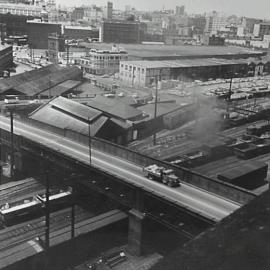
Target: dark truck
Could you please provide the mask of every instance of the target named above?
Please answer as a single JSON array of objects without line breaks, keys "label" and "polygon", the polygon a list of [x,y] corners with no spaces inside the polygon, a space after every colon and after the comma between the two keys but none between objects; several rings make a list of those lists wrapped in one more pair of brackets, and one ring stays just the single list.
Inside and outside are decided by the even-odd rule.
[{"label": "dark truck", "polygon": [[156,181],[162,183],[171,187],[176,187],[180,186],[180,182],[179,178],[175,175],[173,170],[171,169],[167,169],[163,167],[158,166],[155,164],[143,168],[143,171],[148,179]]}]

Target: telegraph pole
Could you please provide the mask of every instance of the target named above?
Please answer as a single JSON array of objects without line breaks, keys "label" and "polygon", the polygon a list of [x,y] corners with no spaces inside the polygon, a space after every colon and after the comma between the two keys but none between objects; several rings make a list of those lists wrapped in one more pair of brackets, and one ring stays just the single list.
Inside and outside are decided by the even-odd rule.
[{"label": "telegraph pole", "polygon": [[66,46],[67,50],[67,60],[66,65],[69,66],[69,45],[67,42]]},{"label": "telegraph pole", "polygon": [[[158,79],[159,77],[161,81],[161,74],[158,74],[160,75],[156,75],[155,77],[156,81],[155,96],[155,100],[154,113],[154,122],[156,126],[157,110],[158,94]],[[153,144],[156,145],[156,129],[155,129],[153,137]],[[161,69],[160,72],[161,73]]]},{"label": "telegraph pole", "polygon": [[13,126],[14,124],[13,109],[10,109],[10,118],[11,134],[11,157],[10,161],[11,163],[11,167],[10,172],[12,182],[14,179],[14,126]]},{"label": "telegraph pole", "polygon": [[92,149],[91,134],[91,128],[90,119],[88,116],[88,136],[89,152],[89,161],[91,166],[92,162],[92,151],[91,147]]},{"label": "telegraph pole", "polygon": [[46,252],[48,252],[50,245],[50,212],[49,191],[50,184],[49,173],[48,169],[47,167],[45,171],[46,183],[46,201],[45,205],[46,221],[46,225],[45,242],[45,246]]},{"label": "telegraph pole", "polygon": [[2,143],[2,130],[0,127],[0,166],[1,164],[0,169],[0,186],[2,183],[2,146],[3,148]]}]

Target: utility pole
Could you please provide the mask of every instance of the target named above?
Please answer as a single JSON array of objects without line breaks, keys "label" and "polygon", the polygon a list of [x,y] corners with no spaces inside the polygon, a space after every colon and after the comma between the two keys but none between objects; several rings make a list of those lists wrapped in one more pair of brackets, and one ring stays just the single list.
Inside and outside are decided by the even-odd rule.
[{"label": "utility pole", "polygon": [[13,123],[14,125],[13,117],[14,119],[13,115],[14,117],[13,113],[13,109],[10,109],[10,118],[11,134],[11,160],[10,158],[11,166],[10,172],[11,176],[11,179],[13,182],[14,178],[14,128]]},{"label": "utility pole", "polygon": [[67,60],[66,65],[69,66],[69,44],[68,41],[66,46],[67,50]]},{"label": "utility pole", "polygon": [[[71,216],[71,238],[74,239],[75,235],[75,197],[74,186],[74,182],[72,178],[72,201]],[[75,177],[74,175],[73,178]]]},{"label": "utility pole", "polygon": [[[155,79],[156,79],[155,97],[154,115],[154,123],[156,126],[157,110],[158,94],[158,77],[162,76],[160,75],[156,75]],[[156,145],[156,129],[155,129],[153,137],[153,144]]]},{"label": "utility pole", "polygon": [[45,242],[45,246],[46,252],[48,252],[50,245],[50,212],[49,191],[50,185],[49,172],[47,167],[45,171],[46,183],[46,200],[45,207],[46,221],[46,225]]},{"label": "utility pole", "polygon": [[49,74],[49,99],[51,99],[51,77]]},{"label": "utility pole", "polygon": [[2,130],[0,127],[0,186],[2,183]]},{"label": "utility pole", "polygon": [[91,128],[90,119],[88,116],[88,135],[89,151],[89,161],[91,166],[92,162],[92,151],[91,147],[92,149],[91,134]]}]

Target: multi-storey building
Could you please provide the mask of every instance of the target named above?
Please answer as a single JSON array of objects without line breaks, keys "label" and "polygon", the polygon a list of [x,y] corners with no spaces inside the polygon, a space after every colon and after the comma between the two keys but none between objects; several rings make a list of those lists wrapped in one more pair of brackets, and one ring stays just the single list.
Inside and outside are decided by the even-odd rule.
[{"label": "multi-storey building", "polygon": [[99,38],[100,38],[100,42],[111,43],[109,42],[116,43],[139,43],[140,41],[140,22],[135,21],[131,21],[109,20],[104,20],[101,24]]},{"label": "multi-storey building", "polygon": [[243,28],[243,33],[246,34],[252,34],[254,30],[254,25],[262,22],[264,21],[260,19],[252,18],[242,17],[241,21],[241,25]]},{"label": "multi-storey building", "polygon": [[206,23],[205,32],[209,32],[211,34],[217,34],[217,30],[218,31],[223,28],[227,25],[227,21],[225,16],[221,14],[216,13],[218,12],[213,12],[212,15],[206,17]]},{"label": "multi-storey building", "polygon": [[65,44],[64,37],[56,33],[51,33],[48,37],[48,58],[50,62],[57,64],[58,62],[58,52],[63,52],[65,49]]},{"label": "multi-storey building", "polygon": [[83,20],[86,21],[87,21],[94,25],[102,20],[103,16],[103,13],[102,8],[98,7],[94,5],[93,5],[89,7],[86,7],[84,10]]},{"label": "multi-storey building", "polygon": [[114,74],[118,72],[119,72],[119,65],[120,61],[124,61],[128,60],[128,53],[124,50],[119,50],[114,46],[111,51],[105,50],[96,50],[94,49],[90,50],[89,55],[85,57],[81,58],[80,64],[82,69],[84,72],[98,75],[109,74]]},{"label": "multi-storey building", "polygon": [[113,11],[113,3],[111,2],[107,2],[107,5],[104,9],[104,13],[103,17],[106,19],[110,20],[112,19]]},{"label": "multi-storey building", "polygon": [[176,6],[176,10],[175,11],[176,15],[178,15],[183,16],[185,13],[185,6],[183,5],[181,6]]},{"label": "multi-storey building", "polygon": [[197,15],[199,16],[189,17],[188,20],[188,25],[193,28],[193,32],[196,34],[202,34],[205,28],[206,24],[206,17],[204,16]]},{"label": "multi-storey building", "polygon": [[266,35],[270,35],[270,24],[269,22],[266,22],[257,24],[254,25],[254,29],[253,33],[255,37],[263,38],[265,34]]},{"label": "multi-storey building", "polygon": [[76,21],[81,20],[83,19],[84,15],[84,8],[80,7],[76,7],[72,12],[71,17],[72,20],[76,22]]},{"label": "multi-storey building", "polygon": [[13,53],[12,46],[6,46],[0,45],[0,70],[1,74],[4,70],[11,68],[13,64]]},{"label": "multi-storey building", "polygon": [[42,9],[40,6],[28,5],[20,4],[2,3],[1,2],[0,9],[0,13],[4,14],[8,13],[16,15],[32,16],[36,17],[40,17]]},{"label": "multi-storey building", "polygon": [[93,38],[98,39],[99,37],[99,30],[91,27],[77,26],[65,26],[64,29],[64,35],[65,35],[67,39],[82,39]]},{"label": "multi-storey building", "polygon": [[61,24],[45,22],[37,21],[38,20],[35,20],[31,21],[27,21],[27,26],[28,40],[30,48],[37,49],[48,49],[48,36],[52,33],[56,33],[59,35],[63,34],[62,33],[61,28]]},{"label": "multi-storey building", "polygon": [[8,14],[0,14],[0,23],[5,25],[6,27],[6,36],[19,36],[26,35],[27,33],[26,24],[27,26],[27,20],[32,20],[35,18],[31,16],[17,15],[15,15],[7,13]]}]

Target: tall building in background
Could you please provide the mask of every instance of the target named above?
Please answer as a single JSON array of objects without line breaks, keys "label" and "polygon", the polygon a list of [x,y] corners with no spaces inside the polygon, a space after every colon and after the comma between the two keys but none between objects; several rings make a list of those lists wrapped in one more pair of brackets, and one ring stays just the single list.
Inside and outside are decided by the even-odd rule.
[{"label": "tall building in background", "polygon": [[176,6],[176,12],[175,10],[176,15],[182,16],[185,15],[185,6],[183,5],[181,6]]},{"label": "tall building in background", "polygon": [[115,20],[104,20],[101,24],[99,38],[100,38],[100,42],[111,43],[140,43],[140,22],[133,21]]},{"label": "tall building in background", "polygon": [[62,32],[61,29],[61,24],[44,22],[38,21],[27,21],[27,26],[28,40],[30,48],[35,49],[48,49],[48,38],[51,33],[56,33],[60,36]]},{"label": "tall building in background", "polygon": [[258,38],[264,39],[262,38],[266,35],[270,35],[270,23],[268,22],[265,22],[257,24],[254,25],[254,29],[253,33],[255,37],[260,37]]},{"label": "tall building in background", "polygon": [[225,28],[225,27],[227,24],[226,16],[222,14],[220,14],[214,11],[212,14],[206,17],[206,23],[205,32],[207,32],[211,34],[217,34],[217,33],[220,29]]},{"label": "tall building in background", "polygon": [[107,2],[107,5],[104,9],[104,18],[108,20],[111,20],[112,19],[113,11],[113,3],[111,2]]},{"label": "tall building in background", "polygon": [[59,33],[50,33],[48,37],[48,60],[53,63],[57,64],[58,62],[58,52],[62,52],[65,51],[65,41],[63,36],[58,34]]},{"label": "tall building in background", "polygon": [[82,20],[84,16],[84,8],[80,7],[76,7],[73,11],[71,17],[72,20],[76,22],[79,20]]},{"label": "tall building in background", "polygon": [[242,17],[241,22],[241,27],[243,27],[244,34],[253,34],[254,29],[254,25],[263,22],[263,20],[254,18]]},{"label": "tall building in background", "polygon": [[3,14],[9,13],[14,15],[18,15],[31,16],[40,17],[40,12],[41,14],[42,8],[39,6],[30,5],[22,4],[2,3],[1,3],[0,8],[0,13]]},{"label": "tall building in background", "polygon": [[5,25],[6,27],[6,36],[22,36],[27,34],[27,20],[32,20],[35,18],[31,16],[18,15],[14,15],[9,13],[5,14],[0,14],[0,23]]}]

